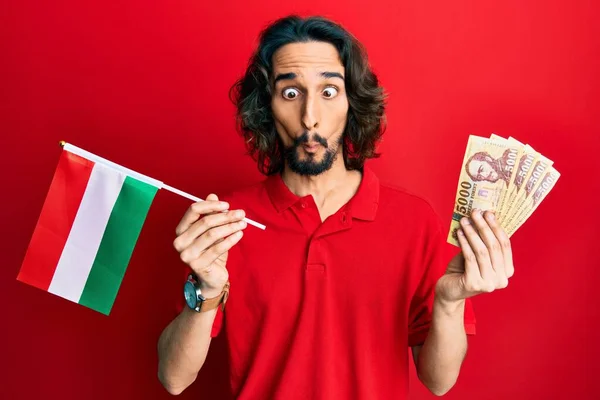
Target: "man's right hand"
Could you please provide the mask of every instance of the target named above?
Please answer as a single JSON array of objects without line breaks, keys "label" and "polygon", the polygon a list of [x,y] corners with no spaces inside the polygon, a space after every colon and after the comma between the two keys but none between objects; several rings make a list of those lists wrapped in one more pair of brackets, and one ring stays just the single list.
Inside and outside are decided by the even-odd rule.
[{"label": "man's right hand", "polygon": [[180,254],[181,260],[190,266],[200,281],[200,288],[203,295],[207,298],[217,297],[222,291],[229,277],[226,267],[228,252],[243,236],[243,230],[247,227],[247,223],[242,219],[246,216],[243,210],[234,210],[222,212],[230,207],[226,202],[220,202],[215,194],[211,194],[205,200],[192,204],[186,212],[176,229],[176,238],[173,243],[174,247]]}]

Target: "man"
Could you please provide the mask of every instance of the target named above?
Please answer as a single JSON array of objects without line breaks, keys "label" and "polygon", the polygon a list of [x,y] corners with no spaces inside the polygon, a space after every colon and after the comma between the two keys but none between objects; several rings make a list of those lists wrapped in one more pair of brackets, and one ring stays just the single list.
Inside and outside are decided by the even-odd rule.
[{"label": "man", "polygon": [[495,183],[500,179],[504,180],[508,186],[510,179],[512,170],[514,166],[514,160],[510,157],[516,152],[512,149],[507,149],[503,154],[501,158],[496,159],[486,152],[480,152],[473,154],[465,164],[465,169],[467,173],[473,181],[486,181],[491,183]]},{"label": "man", "polygon": [[[474,319],[465,299],[505,286],[513,271],[509,240],[490,214],[473,213],[471,223],[465,218],[459,238],[463,253],[450,261],[444,256],[445,236],[432,207],[416,196],[382,185],[364,161],[377,156],[374,148],[383,131],[384,95],[360,45],[345,29],[325,19],[289,17],[276,22],[263,32],[258,49],[234,93],[241,131],[266,180],[225,196],[226,203],[213,195],[189,208],[177,228],[174,246],[195,274],[202,296],[208,300],[197,307],[194,290],[190,305],[164,331],[159,341],[159,379],[171,394],[179,394],[194,381],[205,360],[212,339],[224,328],[230,355],[230,384],[237,399],[399,399],[407,397],[409,346],[421,381],[434,393],[441,396],[454,385],[467,349],[466,333],[474,333]],[[265,231],[249,226],[242,220],[246,214],[267,226]]]}]

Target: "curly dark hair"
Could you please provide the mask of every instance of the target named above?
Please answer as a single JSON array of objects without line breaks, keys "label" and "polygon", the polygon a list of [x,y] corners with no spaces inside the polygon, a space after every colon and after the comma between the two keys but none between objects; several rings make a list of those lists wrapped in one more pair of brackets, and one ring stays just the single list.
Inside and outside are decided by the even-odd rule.
[{"label": "curly dark hair", "polygon": [[345,70],[345,84],[349,107],[345,129],[343,133],[343,152],[345,167],[350,170],[362,170],[366,159],[379,157],[376,146],[385,130],[385,102],[386,96],[376,76],[370,68],[366,51],[360,42],[340,25],[323,17],[316,16],[304,18],[293,15],[275,21],[261,32],[257,49],[250,59],[245,74],[231,87],[230,98],[237,108],[236,113],[237,128],[245,140],[248,152],[258,164],[261,173],[268,175],[280,172],[284,168],[283,145],[276,131],[271,108],[271,99],[273,88],[273,74],[272,58],[275,52],[283,46],[291,43],[317,41],[329,43],[336,47]]}]

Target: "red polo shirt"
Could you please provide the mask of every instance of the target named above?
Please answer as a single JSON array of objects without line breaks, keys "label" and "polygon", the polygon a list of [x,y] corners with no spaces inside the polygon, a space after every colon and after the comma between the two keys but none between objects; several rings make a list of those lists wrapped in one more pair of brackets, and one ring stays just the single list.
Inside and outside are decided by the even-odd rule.
[{"label": "red polo shirt", "polygon": [[[355,196],[337,212],[322,222],[312,196],[298,197],[289,190],[279,175],[269,177],[264,182],[224,196],[233,209],[244,209],[248,217],[267,225],[266,231],[248,226],[243,238],[230,252],[227,266],[230,275],[231,291],[223,316],[220,311],[213,328],[213,337],[219,333],[223,319],[230,355],[230,384],[237,399],[303,399],[405,399],[408,391],[408,347],[424,343],[430,325],[435,282],[444,272],[453,248],[448,243],[437,216],[427,202],[412,194],[383,185],[369,168],[365,168],[362,181]],[[465,328],[469,334],[474,334],[475,320],[469,303],[465,315]]]}]

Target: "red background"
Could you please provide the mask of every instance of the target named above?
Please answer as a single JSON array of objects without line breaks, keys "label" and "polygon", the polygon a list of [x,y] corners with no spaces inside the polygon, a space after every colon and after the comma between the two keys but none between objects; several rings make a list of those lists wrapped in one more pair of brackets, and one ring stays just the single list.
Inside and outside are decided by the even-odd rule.
[{"label": "red background", "polygon": [[[552,158],[563,175],[553,192],[513,239],[517,272],[507,289],[474,299],[479,333],[473,340],[458,383],[447,399],[591,399],[599,359],[597,282],[600,277],[598,179],[600,68],[600,29],[597,1],[429,1],[425,2],[369,1],[366,5],[344,1],[266,2],[216,2],[188,1],[136,2],[3,1],[0,12],[1,54],[0,124],[4,149],[1,159],[3,239],[0,290],[3,313],[0,399],[60,398],[64,399],[169,398],[157,380],[156,342],[161,331],[174,316],[174,305],[181,295],[182,267],[172,246],[174,230],[189,201],[161,190],[151,208],[110,318],[15,280],[44,200],[59,154],[58,140],[64,140],[200,197],[261,179],[234,130],[233,108],[227,97],[229,87],[243,71],[260,29],[271,20],[292,12],[326,15],[343,23],[366,45],[374,68],[389,93],[389,127],[381,148],[384,157],[370,164],[382,179],[424,195],[449,224],[460,165],[469,134],[514,136]],[[227,386],[224,344],[217,338],[199,380],[183,394],[183,398],[224,398]],[[411,399],[432,398],[413,377]]]}]

